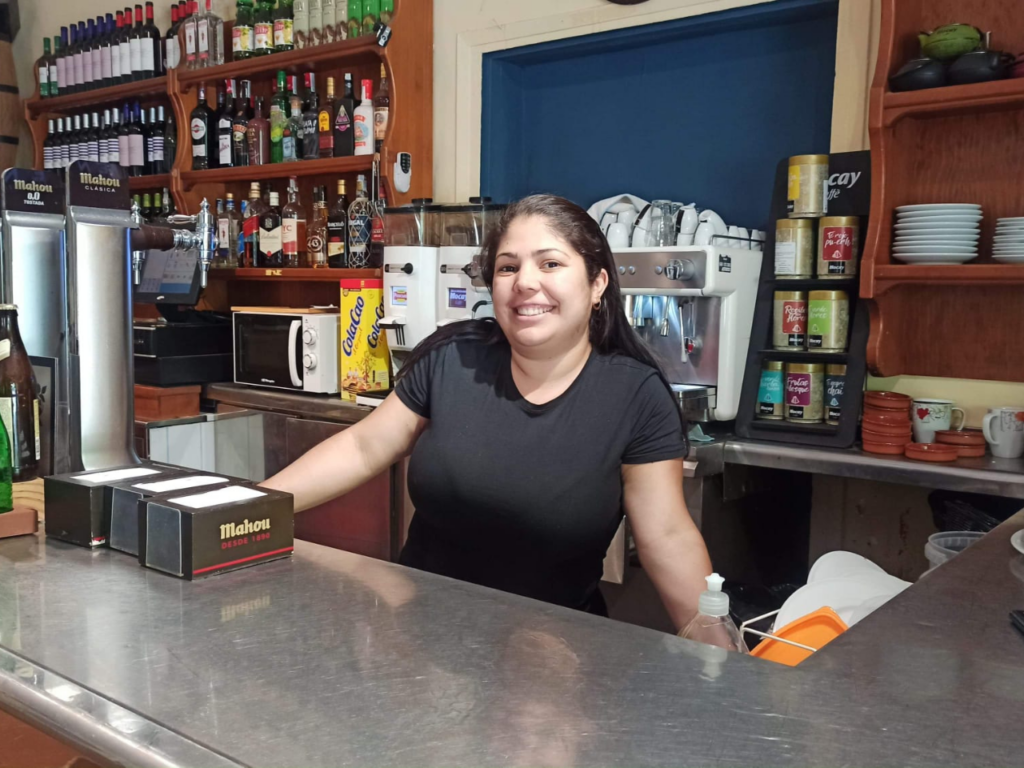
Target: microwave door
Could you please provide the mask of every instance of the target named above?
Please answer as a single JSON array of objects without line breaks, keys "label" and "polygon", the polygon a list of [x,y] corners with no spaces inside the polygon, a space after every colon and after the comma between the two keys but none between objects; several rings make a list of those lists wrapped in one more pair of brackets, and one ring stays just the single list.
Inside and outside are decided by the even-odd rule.
[{"label": "microwave door", "polygon": [[302,326],[302,320],[293,320],[290,325],[289,329],[288,344],[288,357],[289,375],[291,380],[292,386],[299,389],[303,389],[303,382],[299,368],[299,362],[297,358],[299,354],[299,346],[298,341]]},{"label": "microwave door", "polygon": [[303,382],[300,356],[302,350],[299,341],[302,325],[301,319],[273,314],[240,314],[235,314],[235,380],[239,383],[293,390],[303,390]]}]

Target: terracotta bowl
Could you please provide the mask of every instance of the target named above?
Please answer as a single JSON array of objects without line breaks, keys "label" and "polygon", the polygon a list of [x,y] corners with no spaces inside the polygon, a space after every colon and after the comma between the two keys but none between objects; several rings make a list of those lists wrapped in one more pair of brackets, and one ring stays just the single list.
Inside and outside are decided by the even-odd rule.
[{"label": "terracotta bowl", "polygon": [[956,446],[973,447],[979,447],[983,448],[987,445],[985,439],[981,430],[968,429],[963,431],[945,430],[936,432],[936,442],[942,444],[947,444]]},{"label": "terracotta bowl", "polygon": [[987,451],[986,446],[955,446],[959,458],[980,458],[985,456]]},{"label": "terracotta bowl", "polygon": [[874,454],[885,455],[903,455],[905,450],[905,446],[899,445],[888,445],[876,443],[863,442],[862,447],[865,452]]},{"label": "terracotta bowl", "polygon": [[883,425],[887,426],[905,428],[910,428],[911,423],[909,413],[901,411],[890,411],[871,409],[865,409],[862,419],[865,424]]},{"label": "terracotta bowl", "polygon": [[891,392],[869,392],[864,393],[864,405],[880,409],[894,411],[909,411],[911,404],[911,398],[907,395]]},{"label": "terracotta bowl", "polygon": [[910,426],[902,427],[874,424],[865,422],[862,426],[862,432],[866,440],[869,439],[873,442],[884,442],[886,438],[890,439],[899,438],[908,438],[912,435],[912,430]]},{"label": "terracotta bowl", "polygon": [[949,462],[954,461],[958,458],[957,447],[935,443],[908,443],[905,448],[905,456],[911,459],[932,462]]}]

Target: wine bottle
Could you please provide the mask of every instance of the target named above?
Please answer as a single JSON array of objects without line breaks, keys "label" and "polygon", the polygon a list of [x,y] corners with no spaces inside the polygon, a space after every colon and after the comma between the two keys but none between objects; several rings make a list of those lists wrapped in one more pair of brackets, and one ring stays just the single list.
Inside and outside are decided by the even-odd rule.
[{"label": "wine bottle", "polygon": [[0,304],[0,414],[9,442],[13,482],[25,482],[36,478],[41,446],[39,423],[38,389],[31,364],[20,335],[17,319],[17,307],[9,304]]},{"label": "wine bottle", "polygon": [[354,122],[357,103],[353,90],[353,81],[351,73],[345,73],[345,89],[344,94],[335,105],[334,132],[334,156],[341,157],[355,155],[355,139]]},{"label": "wine bottle", "polygon": [[81,139],[81,115],[74,115],[72,119],[72,125],[69,138],[70,158],[70,162],[73,163],[79,160],[84,160]]},{"label": "wine bottle", "polygon": [[48,120],[48,129],[46,138],[43,143],[44,167],[45,170],[50,170],[54,168],[54,149],[57,138],[55,134],[55,122],[52,118]]},{"label": "wine bottle", "polygon": [[154,22],[154,6],[152,1],[146,1],[145,6],[145,24],[142,29],[140,38],[143,78],[151,78],[163,74],[163,55],[162,36]]},{"label": "wine bottle", "polygon": [[143,67],[143,41],[144,37],[143,30],[144,25],[143,18],[143,7],[137,3],[134,7],[134,25],[131,30],[129,37],[130,65],[132,74],[132,80],[136,81],[151,77],[153,73],[145,74]]},{"label": "wine bottle", "polygon": [[81,55],[83,70],[83,81],[85,90],[92,90],[97,85],[94,81],[93,62],[94,58],[93,55],[95,23],[91,18],[84,25],[84,42]]},{"label": "wine bottle", "polygon": [[124,104],[121,114],[121,120],[118,131],[119,165],[123,168],[130,174],[131,160],[130,144],[129,139],[130,117],[129,106]]},{"label": "wine bottle", "polygon": [[102,16],[93,21],[90,21],[90,27],[92,38],[91,56],[93,73],[93,87],[96,88],[102,87],[109,84],[103,80],[102,59],[103,35],[104,29]]},{"label": "wine bottle", "polygon": [[178,66],[180,57],[180,48],[177,33],[179,27],[179,23],[177,5],[172,3],[170,8],[171,18],[171,23],[165,35],[164,42],[164,62],[166,70],[173,69]]},{"label": "wine bottle", "polygon": [[101,128],[99,122],[99,116],[98,112],[92,112],[88,128],[88,159],[93,162],[100,162],[100,140]]},{"label": "wine bottle", "polygon": [[63,95],[69,92],[69,87],[67,71],[67,48],[68,44],[67,39],[67,27],[62,26],[60,37],[54,39],[57,44],[57,51],[56,58],[57,70],[58,94]]},{"label": "wine bottle", "polygon": [[108,86],[116,84],[119,78],[119,70],[116,77],[113,69],[114,55],[113,40],[116,33],[116,25],[112,14],[107,13],[104,20],[104,32],[101,51],[101,63],[104,85]]},{"label": "wine bottle", "polygon": [[130,157],[129,172],[130,176],[142,176],[145,172],[145,148],[143,124],[143,120],[139,103],[135,102],[133,106],[132,117],[128,132]]},{"label": "wine bottle", "polygon": [[49,98],[56,93],[51,95],[50,82],[50,61],[51,57],[50,40],[48,37],[43,37],[43,54],[36,62],[36,66],[39,88],[39,94],[40,98]]},{"label": "wine bottle", "polygon": [[119,49],[121,60],[121,78],[122,82],[128,82],[133,80],[133,74],[131,56],[131,46],[130,41],[133,30],[132,23],[132,11],[130,7],[126,7],[122,13],[122,25],[119,42]]}]

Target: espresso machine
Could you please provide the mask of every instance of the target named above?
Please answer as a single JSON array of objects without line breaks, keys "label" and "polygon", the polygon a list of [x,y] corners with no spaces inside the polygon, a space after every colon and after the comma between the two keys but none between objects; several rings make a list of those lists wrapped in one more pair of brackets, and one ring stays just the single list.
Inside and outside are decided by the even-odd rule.
[{"label": "espresso machine", "polygon": [[408,355],[417,344],[437,329],[437,306],[436,301],[442,233],[442,206],[436,205],[429,199],[416,199],[409,205],[385,209],[385,244],[383,255],[384,316],[379,324],[386,332],[393,371],[397,374]]},{"label": "espresso machine", "polygon": [[758,251],[709,245],[618,249],[613,251],[628,321],[654,352],[661,363],[689,421],[728,421],[736,418],[751,331],[762,253]]},{"label": "espresso machine", "polygon": [[437,327],[459,321],[493,316],[493,304],[490,293],[483,279],[480,261],[481,248],[489,234],[496,226],[505,206],[493,204],[489,198],[471,198],[469,203],[446,205],[443,210],[443,224],[437,292]]},{"label": "espresso machine", "polygon": [[[41,417],[44,446],[49,438],[53,453],[41,468],[41,474],[55,474],[138,463],[134,448],[134,387],[132,327],[131,320],[134,258],[141,265],[142,253],[149,249],[198,248],[203,284],[216,245],[213,220],[205,200],[193,233],[142,224],[137,211],[132,214],[127,174],[119,165],[78,161],[67,167],[63,181],[58,173],[10,169],[3,173],[3,232],[0,256],[0,293],[4,301],[18,305],[23,340],[36,368],[37,378],[48,382],[46,395],[52,400],[53,421],[47,426]],[[27,201],[18,195],[31,194]]]}]

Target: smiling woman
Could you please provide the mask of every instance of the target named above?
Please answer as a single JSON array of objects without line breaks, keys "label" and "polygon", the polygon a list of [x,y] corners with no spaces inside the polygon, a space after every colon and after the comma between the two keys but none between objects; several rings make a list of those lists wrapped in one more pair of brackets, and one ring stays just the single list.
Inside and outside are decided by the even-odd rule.
[{"label": "smiling woman", "polygon": [[400,560],[405,565],[602,615],[606,611],[598,588],[603,558],[624,514],[628,516],[643,564],[678,628],[690,621],[711,566],[704,543],[686,509],[682,486],[682,460],[687,452],[685,426],[668,384],[652,356],[626,322],[611,252],[596,223],[577,205],[554,196],[531,196],[509,206],[482,254],[482,276],[492,291],[496,318],[448,325],[424,341],[403,365],[396,390],[370,417],[318,446],[265,485],[293,493],[300,510],[350,491],[411,451],[408,488],[416,510]]}]

